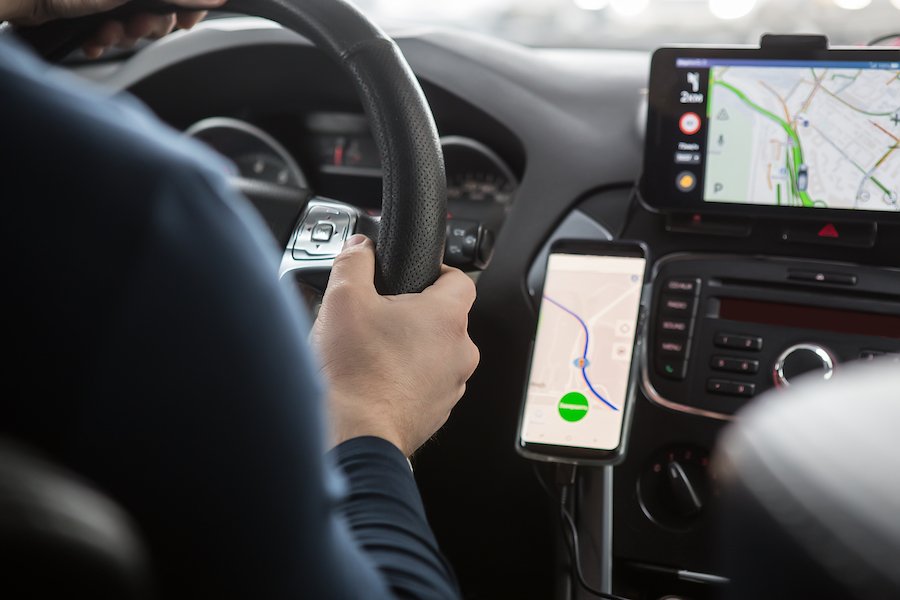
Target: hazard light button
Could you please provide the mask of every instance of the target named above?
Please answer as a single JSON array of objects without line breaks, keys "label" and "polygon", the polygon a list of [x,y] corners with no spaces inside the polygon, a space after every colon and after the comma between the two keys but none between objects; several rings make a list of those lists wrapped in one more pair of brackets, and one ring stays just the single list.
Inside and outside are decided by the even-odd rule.
[{"label": "hazard light button", "polygon": [[810,221],[806,222],[795,222],[785,225],[782,229],[781,237],[782,241],[790,243],[818,244],[834,246],[870,248],[875,245],[877,234],[877,227],[875,223],[838,222],[833,221]]}]

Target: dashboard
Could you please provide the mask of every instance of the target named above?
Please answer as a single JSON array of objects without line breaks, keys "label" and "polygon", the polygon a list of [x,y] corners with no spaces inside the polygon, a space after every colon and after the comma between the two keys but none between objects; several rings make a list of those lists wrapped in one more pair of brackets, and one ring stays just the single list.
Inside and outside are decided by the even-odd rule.
[{"label": "dashboard", "polygon": [[[188,127],[185,134],[205,143],[227,160],[230,166],[229,175],[288,187],[314,189],[321,196],[339,198],[372,212],[380,210],[381,178],[380,158],[366,119],[362,114],[316,112],[303,116],[301,129],[292,144],[298,153],[297,157],[267,131],[244,120],[228,117],[208,117]],[[483,142],[464,136],[446,136],[441,139],[448,181],[448,208],[452,214],[478,217],[497,229],[501,226],[505,212],[512,205],[518,185],[517,177],[503,160]]]},{"label": "dashboard", "polygon": [[[619,467],[583,470],[572,498],[586,578],[595,587],[633,598],[717,598],[724,582],[716,551],[716,485],[708,474],[717,439],[734,414],[766,390],[789,383],[798,370],[839,368],[845,362],[900,352],[900,226],[889,219],[796,221],[771,215],[661,213],[642,205],[634,187],[642,172],[650,56],[642,52],[531,49],[459,31],[390,29],[418,77],[435,115],[446,159],[450,219],[479,224],[494,233],[492,260],[477,267],[479,296],[470,318],[470,333],[482,352],[481,365],[445,429],[414,460],[416,475],[437,537],[458,574],[466,597],[592,598],[571,581],[553,514],[558,500],[545,492],[534,470],[548,480],[553,473],[517,457],[514,444],[547,250],[556,238],[641,240],[648,246],[654,283],[640,391],[636,397],[629,454]],[[304,39],[262,20],[235,18],[203,23],[195,31],[173,35],[124,61],[77,66],[73,70],[116,91],[131,91],[172,127],[204,141],[229,160],[232,176],[292,186],[356,205],[377,214],[381,188],[379,164],[362,110],[343,74]],[[672,462],[685,474],[677,488],[658,475]],[[684,503],[686,484],[700,502]]]}]

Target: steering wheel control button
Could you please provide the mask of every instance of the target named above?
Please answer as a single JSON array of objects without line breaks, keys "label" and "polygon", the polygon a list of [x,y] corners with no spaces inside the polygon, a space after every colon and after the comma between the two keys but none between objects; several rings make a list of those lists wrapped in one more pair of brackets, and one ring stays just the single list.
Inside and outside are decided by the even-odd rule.
[{"label": "steering wheel control button", "polygon": [[349,211],[336,206],[324,205],[317,205],[310,207],[299,228],[292,251],[293,259],[298,260],[319,260],[336,257],[341,250],[351,228],[353,217]]},{"label": "steering wheel control button", "polygon": [[326,243],[332,240],[335,232],[335,228],[334,224],[327,222],[320,222],[313,227],[311,234],[311,241],[316,242]]},{"label": "steering wheel control button", "polygon": [[707,385],[707,391],[713,394],[743,397],[753,397],[756,392],[756,386],[751,383],[733,381],[718,379],[709,379]]},{"label": "steering wheel control button", "polygon": [[723,356],[713,356],[710,365],[713,370],[752,375],[758,373],[760,365],[759,361],[735,357]]},{"label": "steering wheel control button", "polygon": [[679,278],[675,279],[668,279],[664,285],[664,291],[675,294],[697,295],[699,291],[700,283],[699,279],[684,279]]},{"label": "steering wheel control button", "polygon": [[786,387],[791,385],[791,381],[802,375],[815,373],[819,373],[822,379],[829,380],[833,375],[836,361],[832,353],[819,345],[811,343],[803,343],[791,347],[785,350],[777,359],[773,370],[773,376],[776,387]]},{"label": "steering wheel control button", "polygon": [[761,337],[727,333],[716,333],[714,340],[714,344],[718,347],[739,350],[754,351],[758,351],[762,350],[763,344],[763,340]]},{"label": "steering wheel control button", "polygon": [[484,268],[489,260],[493,247],[493,235],[477,221],[452,219],[448,220],[444,262],[449,265],[462,268],[467,267]]}]

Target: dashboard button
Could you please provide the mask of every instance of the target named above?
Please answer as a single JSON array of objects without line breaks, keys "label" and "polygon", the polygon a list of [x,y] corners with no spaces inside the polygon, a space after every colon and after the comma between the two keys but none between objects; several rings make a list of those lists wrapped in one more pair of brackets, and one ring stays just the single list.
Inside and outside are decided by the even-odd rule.
[{"label": "dashboard button", "polygon": [[870,248],[875,245],[877,230],[875,223],[846,223],[808,221],[810,222],[795,222],[783,227],[781,235],[781,239],[786,242],[849,247]]},{"label": "dashboard button", "polygon": [[735,334],[725,333],[717,333],[714,339],[715,346],[732,349],[755,351],[760,351],[763,346],[763,339],[760,337]]},{"label": "dashboard button", "polygon": [[670,334],[677,334],[686,335],[689,331],[689,322],[685,320],[671,319],[664,319],[659,322],[659,331]]},{"label": "dashboard button", "polygon": [[661,310],[665,314],[689,318],[693,315],[694,309],[696,302],[694,298],[683,296],[671,295],[667,294],[662,296],[660,303]]},{"label": "dashboard button", "polygon": [[656,364],[657,371],[660,375],[669,379],[678,380],[685,380],[687,373],[687,361],[682,359],[674,358],[670,359],[662,357],[657,357]]},{"label": "dashboard button", "polygon": [[857,285],[858,281],[858,276],[850,274],[818,271],[802,270],[790,270],[788,277],[791,280],[805,282],[828,284],[838,285],[853,286]]},{"label": "dashboard button", "polygon": [[759,370],[759,361],[735,357],[721,356],[714,356],[711,360],[711,368],[715,370],[747,374],[756,374]]},{"label": "dashboard button", "polygon": [[699,288],[700,283],[699,279],[687,278],[676,278],[667,280],[664,286],[664,290],[671,293],[692,295],[696,295]]},{"label": "dashboard button", "polygon": [[707,386],[707,391],[714,394],[747,397],[753,397],[755,394],[755,385],[751,383],[739,382],[717,379],[709,379]]},{"label": "dashboard button", "polygon": [[686,340],[668,340],[664,339],[657,342],[657,350],[659,354],[670,358],[675,357],[683,358],[686,356],[688,343]]}]

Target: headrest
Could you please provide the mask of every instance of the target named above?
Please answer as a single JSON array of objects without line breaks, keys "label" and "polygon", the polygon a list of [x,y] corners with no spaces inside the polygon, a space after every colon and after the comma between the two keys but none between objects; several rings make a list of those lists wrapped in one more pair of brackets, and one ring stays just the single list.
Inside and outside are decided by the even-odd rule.
[{"label": "headrest", "polygon": [[0,439],[0,596],[7,598],[45,598],[78,597],[98,599],[146,599],[150,597],[148,571],[145,552],[128,516],[112,501],[72,474],[16,443]]},{"label": "headrest", "polygon": [[869,600],[900,597],[900,388],[900,364],[890,358],[879,362],[843,366],[831,381],[801,379],[786,390],[771,392],[751,405],[722,436],[717,458],[717,475],[723,490],[723,552],[734,598],[863,598]]}]

